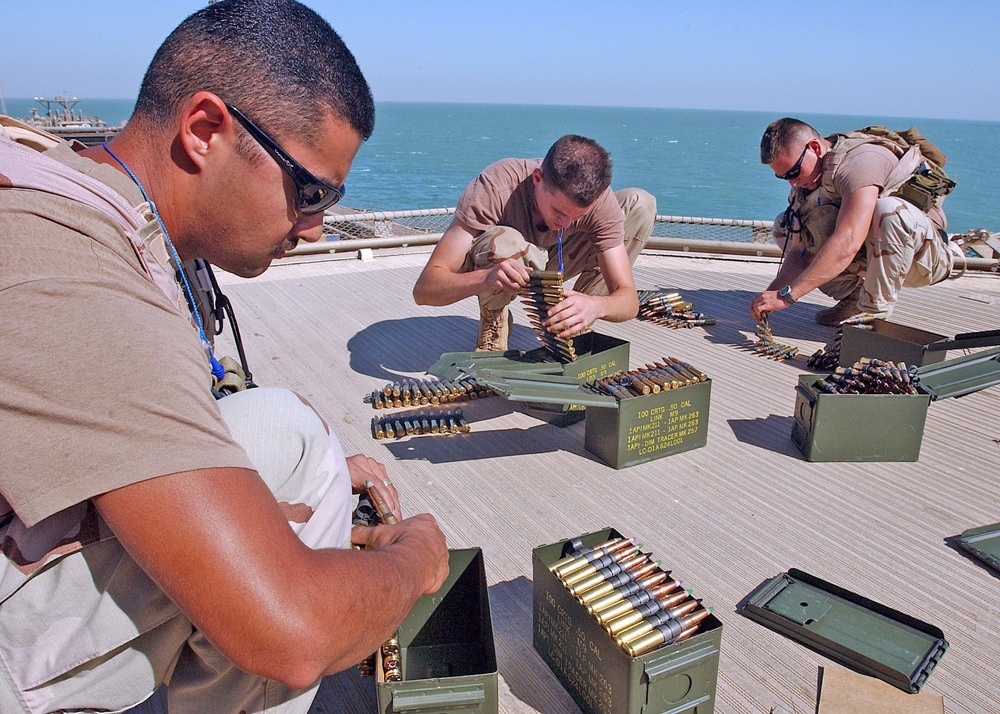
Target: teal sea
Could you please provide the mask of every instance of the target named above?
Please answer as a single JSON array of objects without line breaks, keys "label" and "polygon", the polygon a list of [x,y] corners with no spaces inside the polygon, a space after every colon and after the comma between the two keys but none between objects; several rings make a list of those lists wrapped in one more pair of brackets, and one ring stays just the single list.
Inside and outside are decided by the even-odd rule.
[{"label": "teal sea", "polygon": [[[561,134],[574,133],[596,138],[611,154],[614,166],[613,188],[638,186],[657,196],[659,214],[717,218],[772,219],[785,205],[788,184],[775,179],[766,166],[759,164],[758,149],[761,131],[781,113],[639,108],[379,102],[375,133],[360,149],[350,175],[345,203],[361,209],[398,210],[454,206],[465,185],[486,165],[504,157],[540,157]],[[902,117],[796,114],[825,134],[880,124],[899,130],[915,125],[948,155],[947,173],[959,183],[945,205],[950,231],[961,232],[982,226],[1000,231],[1000,122],[966,121]],[[131,100],[82,100],[77,108],[115,125],[130,115]],[[6,99],[10,116],[26,116],[31,99]]]}]

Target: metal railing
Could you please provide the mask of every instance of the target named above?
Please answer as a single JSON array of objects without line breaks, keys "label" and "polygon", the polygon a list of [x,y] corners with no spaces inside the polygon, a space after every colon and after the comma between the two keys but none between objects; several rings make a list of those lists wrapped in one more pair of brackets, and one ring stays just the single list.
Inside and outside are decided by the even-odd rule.
[{"label": "metal railing", "polygon": [[[328,213],[324,219],[324,239],[316,243],[301,244],[288,255],[302,255],[435,245],[451,222],[455,208],[442,208],[395,211],[354,211],[342,208],[336,213]],[[781,249],[771,239],[772,220],[748,220],[658,215],[645,250],[660,250],[692,254],[721,254],[746,257],[780,257]],[[1000,262],[995,258],[968,256],[966,269],[999,272]]]}]

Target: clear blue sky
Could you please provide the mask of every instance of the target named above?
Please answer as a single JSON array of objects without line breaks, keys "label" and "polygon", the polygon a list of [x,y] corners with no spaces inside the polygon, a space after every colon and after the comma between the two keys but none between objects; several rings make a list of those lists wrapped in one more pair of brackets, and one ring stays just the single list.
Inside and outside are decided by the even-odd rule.
[{"label": "clear blue sky", "polygon": [[[1000,2],[989,0],[826,2],[770,0],[494,0],[306,0],[340,33],[357,57],[379,101],[477,102],[761,110],[778,114],[821,113],[1000,120]],[[65,92],[83,98],[134,98],[145,67],[160,42],[184,17],[207,3],[195,0],[0,0],[0,81],[7,97],[49,96]]]}]

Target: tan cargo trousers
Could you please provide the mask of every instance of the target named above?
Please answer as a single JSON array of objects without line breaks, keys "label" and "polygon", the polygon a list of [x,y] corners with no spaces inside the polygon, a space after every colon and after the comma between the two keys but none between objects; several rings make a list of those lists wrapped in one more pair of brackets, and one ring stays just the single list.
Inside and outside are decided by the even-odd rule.
[{"label": "tan cargo trousers", "polygon": [[[482,233],[474,240],[461,272],[468,272],[485,268],[509,258],[518,258],[527,267],[542,270],[558,270],[559,259],[557,250],[553,247],[549,252],[524,240],[520,232],[503,226],[497,226]],[[614,193],[624,214],[624,244],[631,265],[637,259],[652,232],[656,214],[656,199],[644,190],[629,188]],[[596,250],[587,239],[565,241],[563,249],[564,281],[579,275],[573,289],[589,295],[609,295],[609,290],[598,266]],[[516,293],[499,290],[491,290],[478,295],[481,307],[493,311],[500,310],[508,305],[517,297]]]},{"label": "tan cargo trousers", "polygon": [[[892,312],[902,287],[921,287],[934,284],[947,278],[951,271],[954,257],[927,214],[902,198],[884,197],[877,200],[872,223],[862,251],[842,273],[818,288],[825,294],[837,300],[849,297],[856,289],[861,288],[858,304],[860,310],[879,318],[888,318]],[[773,232],[776,243],[783,248],[788,237],[781,225],[782,213],[775,220]]]},{"label": "tan cargo trousers", "polygon": [[[306,690],[294,690],[239,670],[213,647],[133,561],[101,521],[89,529],[101,535],[68,554],[51,556],[44,566],[26,577],[23,563],[7,559],[16,552],[20,561],[42,542],[51,538],[52,517],[28,530],[16,519],[0,530],[4,546],[0,574],[0,712],[123,712],[148,698],[162,682],[167,682],[169,714],[235,714],[239,713],[306,714],[320,682]],[[319,416],[290,391],[260,387],[228,396],[218,403],[225,420],[280,503],[300,512],[304,503],[313,513],[305,522],[288,522],[304,543],[313,547],[349,547],[352,504],[350,476],[341,447]],[[81,504],[81,511],[89,507],[93,521],[100,521],[90,504]]]}]

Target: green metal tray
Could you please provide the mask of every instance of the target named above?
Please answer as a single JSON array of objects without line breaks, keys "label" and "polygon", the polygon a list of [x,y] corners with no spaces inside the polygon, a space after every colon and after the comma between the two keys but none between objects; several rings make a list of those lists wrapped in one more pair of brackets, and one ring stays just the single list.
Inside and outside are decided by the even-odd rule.
[{"label": "green metal tray", "polygon": [[932,401],[944,398],[960,397],[1000,383],[1000,346],[990,349],[929,365],[916,369],[920,379],[919,387],[922,392],[930,394]]},{"label": "green metal tray", "polygon": [[940,629],[799,570],[791,569],[765,582],[747,597],[741,614],[812,649],[849,668],[881,679],[907,692],[917,693],[949,645]]},{"label": "green metal tray", "polygon": [[985,563],[1000,574],[1000,523],[993,524],[964,531],[957,539],[958,544],[965,550]]}]

